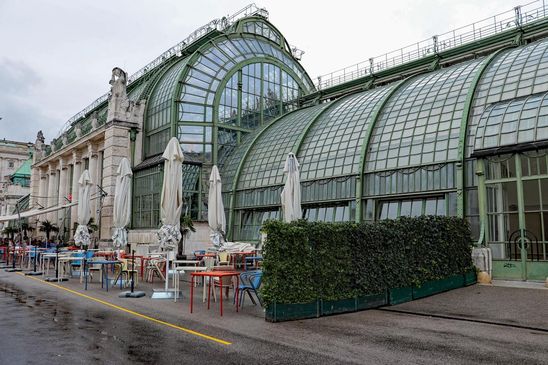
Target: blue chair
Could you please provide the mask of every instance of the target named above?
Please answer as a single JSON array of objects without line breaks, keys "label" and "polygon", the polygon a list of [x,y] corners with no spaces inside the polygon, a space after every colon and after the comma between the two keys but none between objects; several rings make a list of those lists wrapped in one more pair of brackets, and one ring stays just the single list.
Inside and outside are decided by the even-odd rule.
[{"label": "blue chair", "polygon": [[[70,262],[70,269],[71,277],[74,276],[74,271],[79,271],[75,268],[81,269],[81,268],[83,264],[83,260],[75,260]],[[83,259],[85,255],[84,253],[74,253],[73,252],[72,257],[80,258],[81,257]]]},{"label": "blue chair", "polygon": [[262,301],[258,293],[258,289],[260,288],[262,282],[262,278],[263,272],[259,270],[257,271],[250,271],[242,272],[240,275],[239,294],[240,292],[239,302],[239,306],[242,306],[245,296],[246,292],[255,306],[257,304],[252,294],[254,294],[262,307]]}]

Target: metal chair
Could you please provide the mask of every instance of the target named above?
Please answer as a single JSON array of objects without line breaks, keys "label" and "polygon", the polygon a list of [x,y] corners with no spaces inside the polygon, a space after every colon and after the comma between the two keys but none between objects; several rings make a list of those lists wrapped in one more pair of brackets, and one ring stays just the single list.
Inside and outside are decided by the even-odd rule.
[{"label": "metal chair", "polygon": [[246,292],[255,306],[256,302],[252,295],[254,293],[262,308],[262,301],[257,290],[261,287],[263,271],[247,271],[240,274],[240,284],[238,289],[240,294],[239,301],[239,307],[243,306]]}]

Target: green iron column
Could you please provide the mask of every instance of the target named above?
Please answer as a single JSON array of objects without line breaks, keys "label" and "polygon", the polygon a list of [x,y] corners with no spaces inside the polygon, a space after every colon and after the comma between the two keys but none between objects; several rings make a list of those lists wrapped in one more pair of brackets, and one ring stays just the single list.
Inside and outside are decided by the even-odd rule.
[{"label": "green iron column", "polygon": [[372,113],[366,134],[361,146],[360,157],[359,172],[356,181],[356,193],[355,191],[356,210],[355,221],[358,223],[362,221],[363,217],[362,201],[363,177],[365,170],[366,155],[373,130],[377,123],[382,110],[385,106],[390,98],[409,80],[416,75],[412,75],[396,83],[390,91],[385,95],[380,103]]},{"label": "green iron column", "polygon": [[466,143],[468,123],[470,118],[470,114],[474,97],[481,78],[491,63],[499,54],[508,48],[502,48],[486,58],[476,73],[467,94],[464,104],[459,134],[458,153],[458,157],[459,161],[456,167],[457,207],[457,217],[464,217],[464,203],[465,199],[464,195],[465,181],[465,176]]}]

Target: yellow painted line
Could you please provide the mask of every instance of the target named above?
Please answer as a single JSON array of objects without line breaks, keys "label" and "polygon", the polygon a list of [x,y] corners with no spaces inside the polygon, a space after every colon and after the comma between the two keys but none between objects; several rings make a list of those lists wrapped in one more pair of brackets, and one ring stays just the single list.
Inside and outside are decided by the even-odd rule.
[{"label": "yellow painted line", "polygon": [[26,276],[22,273],[16,273],[22,276],[28,278],[41,282],[56,288],[61,289],[84,298],[100,303],[104,305],[121,311],[135,316],[143,319],[182,331],[186,333],[224,345],[231,345],[232,343],[227,341],[198,332],[167,322],[142,314],[120,306],[111,303],[64,287],[35,277],[30,276]]}]

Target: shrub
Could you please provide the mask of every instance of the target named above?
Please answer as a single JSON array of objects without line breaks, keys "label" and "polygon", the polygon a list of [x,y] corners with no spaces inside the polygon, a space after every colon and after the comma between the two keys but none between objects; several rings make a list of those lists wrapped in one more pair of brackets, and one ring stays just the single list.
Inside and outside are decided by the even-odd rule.
[{"label": "shrub", "polygon": [[466,220],[454,217],[423,216],[412,218],[403,217],[396,220],[385,220],[374,223],[331,223],[299,221],[288,223],[272,220],[265,223],[263,229],[267,234],[267,240],[264,246],[264,285],[262,292],[265,303],[307,303],[318,299],[327,300],[338,300],[379,293],[390,288],[419,286],[427,281],[441,279],[453,275],[462,274],[472,267],[470,230]]}]

